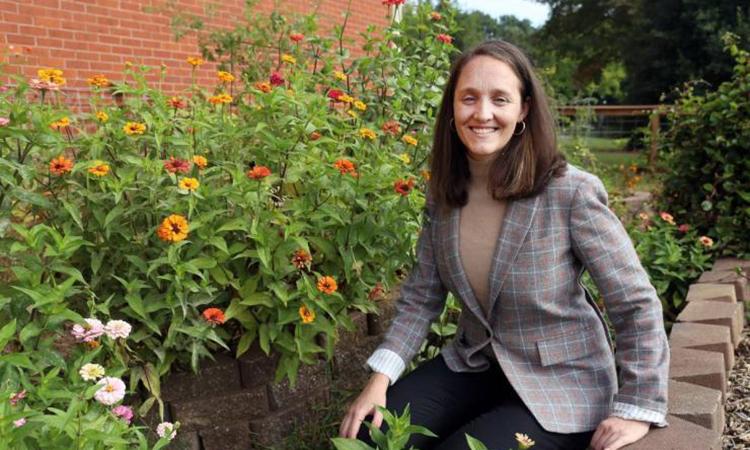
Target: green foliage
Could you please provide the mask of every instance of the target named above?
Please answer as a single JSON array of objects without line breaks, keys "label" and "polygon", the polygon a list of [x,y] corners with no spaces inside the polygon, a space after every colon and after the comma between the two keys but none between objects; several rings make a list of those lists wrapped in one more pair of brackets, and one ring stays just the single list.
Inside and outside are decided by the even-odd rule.
[{"label": "green foliage", "polygon": [[686,86],[669,117],[670,129],[664,136],[664,203],[670,205],[672,211],[703,233],[720,240],[720,249],[723,253],[741,255],[750,253],[750,242],[747,231],[750,227],[750,159],[747,154],[750,140],[750,55],[738,46],[736,40],[728,36],[726,40],[728,50],[736,62],[733,78],[722,84],[715,90],[702,95],[696,94],[692,86]]},{"label": "green foliage", "polygon": [[[376,445],[375,449],[356,439],[336,438],[330,439],[337,450],[404,450],[409,439],[414,434],[419,434],[432,437],[437,437],[436,435],[424,427],[411,424],[411,417],[409,405],[407,405],[400,416],[391,412],[380,406],[376,407],[383,414],[383,418],[389,429],[384,433],[378,428],[368,422],[364,422],[370,430],[370,437]],[[415,450],[414,447],[408,447]]]}]

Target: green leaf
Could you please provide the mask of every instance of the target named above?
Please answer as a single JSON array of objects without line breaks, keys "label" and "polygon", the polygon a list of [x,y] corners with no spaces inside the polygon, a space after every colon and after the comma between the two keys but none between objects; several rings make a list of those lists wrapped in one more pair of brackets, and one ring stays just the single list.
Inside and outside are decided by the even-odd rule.
[{"label": "green leaf", "polygon": [[4,348],[16,332],[17,321],[18,320],[14,319],[5,325],[0,331],[0,349]]},{"label": "green leaf", "polygon": [[331,440],[336,449],[337,450],[376,450],[363,442],[356,439],[342,438],[332,438]]},{"label": "green leaf", "polygon": [[274,307],[274,303],[272,297],[266,293],[260,292],[256,292],[242,298],[240,304],[247,306],[254,306],[259,305],[266,306],[270,308]]},{"label": "green leaf", "polygon": [[236,218],[229,221],[219,228],[216,232],[235,231],[249,231],[249,225],[247,219],[241,218]]},{"label": "green leaf", "polygon": [[250,347],[256,338],[256,334],[247,332],[242,335],[238,344],[236,354],[236,358],[238,358],[246,352]]},{"label": "green leaf", "polygon": [[487,448],[482,442],[466,433],[465,435],[468,445],[470,449],[471,450],[488,450]]},{"label": "green leaf", "polygon": [[78,226],[80,230],[85,231],[82,223],[80,209],[72,205],[68,201],[62,200],[63,207],[70,215]]}]

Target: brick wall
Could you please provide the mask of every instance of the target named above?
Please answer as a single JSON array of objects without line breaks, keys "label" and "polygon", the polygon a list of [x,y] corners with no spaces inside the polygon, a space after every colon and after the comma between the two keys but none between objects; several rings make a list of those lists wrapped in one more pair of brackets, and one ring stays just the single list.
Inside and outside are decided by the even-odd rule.
[{"label": "brick wall", "polygon": [[[153,66],[167,65],[168,69],[164,89],[171,92],[187,87],[190,82],[190,68],[185,62],[186,57],[198,55],[197,38],[191,33],[176,42],[170,24],[174,11],[201,17],[204,21],[207,29],[230,28],[243,17],[245,0],[0,0],[0,48],[0,56],[8,65],[4,70],[28,77],[34,75],[39,67],[52,67],[62,69],[67,80],[65,91],[70,98],[89,91],[85,79],[100,72],[113,80],[118,80],[126,61]],[[370,25],[382,27],[388,24],[388,7],[382,5],[381,0],[352,0],[350,17],[347,26],[347,36],[355,38]],[[334,25],[342,23],[347,1],[335,0],[320,0],[318,12],[321,35],[327,35]],[[316,1],[281,0],[279,8],[283,14],[297,13],[306,14],[313,12]],[[207,63],[198,70],[197,82],[207,85],[215,83],[215,67]],[[257,6],[260,12],[271,12],[274,8],[274,0],[261,0]],[[352,54],[358,54],[357,48],[352,48]]]}]

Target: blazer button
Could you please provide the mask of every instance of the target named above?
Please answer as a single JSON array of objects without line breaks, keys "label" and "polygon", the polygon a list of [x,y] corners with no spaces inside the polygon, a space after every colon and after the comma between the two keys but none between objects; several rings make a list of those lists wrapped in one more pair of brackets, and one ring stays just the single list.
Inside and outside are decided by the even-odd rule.
[{"label": "blazer button", "polygon": [[487,338],[491,337],[492,333],[491,334],[490,330],[485,329],[485,335]]}]

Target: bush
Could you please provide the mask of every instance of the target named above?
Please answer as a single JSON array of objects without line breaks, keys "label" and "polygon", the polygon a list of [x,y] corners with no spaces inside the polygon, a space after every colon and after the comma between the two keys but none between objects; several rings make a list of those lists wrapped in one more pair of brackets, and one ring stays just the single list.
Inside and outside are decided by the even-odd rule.
[{"label": "bush", "polygon": [[663,201],[679,217],[688,220],[703,233],[721,241],[720,250],[724,253],[743,255],[750,254],[750,242],[747,231],[750,227],[750,160],[747,156],[750,139],[750,57],[747,51],[738,47],[735,38],[728,34],[724,39],[728,51],[736,61],[733,78],[722,84],[715,90],[702,95],[695,95],[692,85],[687,86],[677,101],[673,112],[669,115],[670,129],[664,136],[665,154],[664,196]]}]

